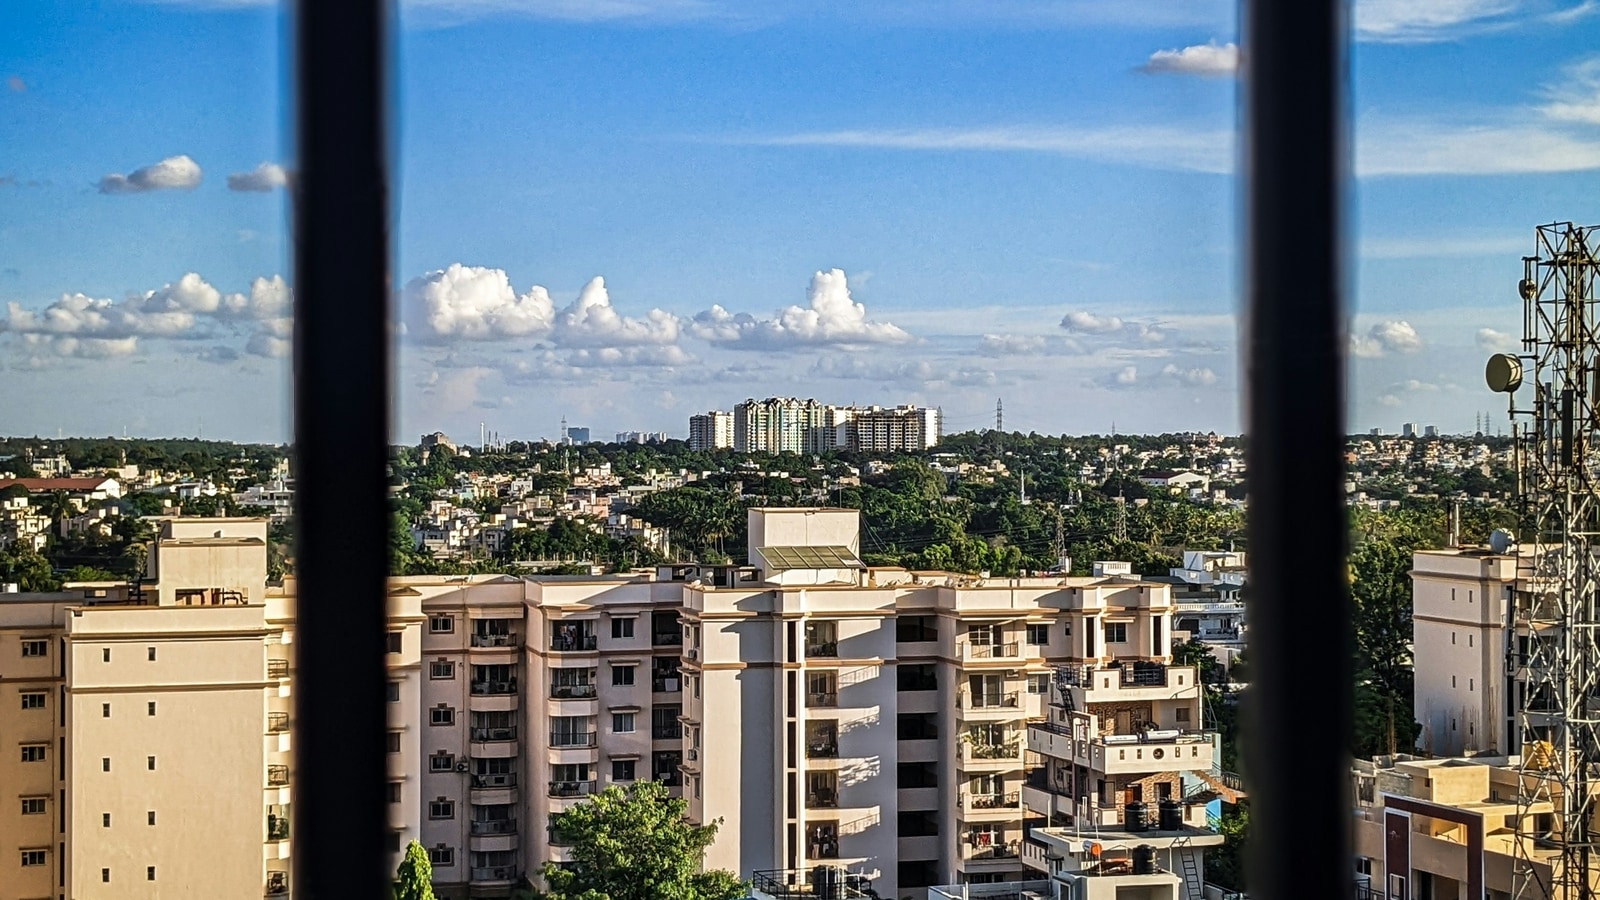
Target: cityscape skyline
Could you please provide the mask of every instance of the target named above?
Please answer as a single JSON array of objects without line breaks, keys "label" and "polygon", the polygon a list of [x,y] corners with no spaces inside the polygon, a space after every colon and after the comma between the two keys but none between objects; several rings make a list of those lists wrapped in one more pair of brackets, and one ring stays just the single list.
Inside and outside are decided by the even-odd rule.
[{"label": "cityscape skyline", "polygon": [[[1231,3],[1132,4],[1115,12],[1043,3],[774,7],[756,19],[730,3],[419,3],[402,3],[396,114],[396,439],[436,428],[464,434],[487,416],[505,433],[549,434],[559,416],[669,433],[724,393],[828,395],[853,404],[903,402],[942,407],[950,432],[984,427],[996,395],[1022,397],[1007,417],[1017,430],[1056,433],[1239,431],[1234,155],[1236,30]],[[63,2],[30,6],[0,45],[0,106],[16,129],[13,154],[0,169],[0,231],[12,251],[0,277],[0,341],[14,362],[5,420],[18,433],[152,435],[200,432],[244,440],[286,440],[289,344],[283,26],[272,3],[123,3],[89,13]],[[1426,420],[1454,432],[1485,405],[1478,372],[1484,356],[1508,347],[1519,322],[1514,280],[1537,222],[1600,217],[1591,199],[1600,161],[1600,72],[1591,5],[1550,2],[1356,5],[1350,432]],[[90,383],[69,408],[52,400],[64,377]],[[121,74],[115,84],[78,63],[91,56]],[[486,70],[471,63],[485,51],[503,62]]]}]

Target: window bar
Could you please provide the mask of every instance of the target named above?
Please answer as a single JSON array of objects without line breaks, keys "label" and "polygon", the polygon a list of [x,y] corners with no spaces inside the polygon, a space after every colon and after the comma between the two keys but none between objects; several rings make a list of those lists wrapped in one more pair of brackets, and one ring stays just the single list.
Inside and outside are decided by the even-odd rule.
[{"label": "window bar", "polygon": [[1351,609],[1345,566],[1347,537],[1343,489],[1344,418],[1343,205],[1347,165],[1345,115],[1347,9],[1340,0],[1245,0],[1241,15],[1246,184],[1247,286],[1245,337],[1247,447],[1250,487],[1249,523],[1252,601],[1249,605],[1251,675],[1241,744],[1252,819],[1247,857],[1248,893],[1255,900],[1345,900],[1353,895],[1354,864],[1350,851],[1349,747],[1352,672]]},{"label": "window bar", "polygon": [[387,563],[388,321],[387,66],[390,7],[384,0],[300,0],[293,7],[296,66],[296,174],[292,181],[295,295],[293,408],[295,417],[297,614],[295,706],[293,890],[297,897],[319,900],[389,897],[385,752],[385,610]]}]

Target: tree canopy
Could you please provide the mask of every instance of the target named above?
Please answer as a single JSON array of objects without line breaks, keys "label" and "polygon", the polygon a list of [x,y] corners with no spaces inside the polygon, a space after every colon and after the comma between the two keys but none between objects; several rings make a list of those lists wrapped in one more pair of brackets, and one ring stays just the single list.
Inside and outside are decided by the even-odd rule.
[{"label": "tree canopy", "polygon": [[745,886],[733,873],[723,870],[703,870],[704,852],[715,839],[718,822],[698,827],[686,821],[687,802],[669,795],[667,788],[656,781],[640,781],[624,787],[613,785],[586,801],[553,816],[553,829],[572,844],[572,861],[565,864],[547,863],[544,870],[549,900],[733,900],[745,896]]},{"label": "tree canopy", "polygon": [[394,890],[395,900],[434,900],[434,895],[431,878],[431,863],[426,850],[418,841],[412,840],[407,846],[404,858],[398,868]]}]

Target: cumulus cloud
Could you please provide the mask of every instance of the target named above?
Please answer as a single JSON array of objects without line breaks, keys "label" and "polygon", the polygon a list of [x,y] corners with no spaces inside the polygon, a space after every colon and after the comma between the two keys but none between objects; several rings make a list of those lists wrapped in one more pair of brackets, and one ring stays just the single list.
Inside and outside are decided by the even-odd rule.
[{"label": "cumulus cloud", "polygon": [[1231,42],[1220,45],[1214,40],[1206,44],[1189,46],[1178,49],[1164,49],[1152,53],[1140,70],[1149,73],[1164,73],[1213,77],[1232,76],[1238,68],[1239,56],[1237,44]]},{"label": "cumulus cloud", "polygon": [[1476,333],[1475,337],[1478,348],[1484,351],[1492,353],[1510,353],[1515,352],[1519,349],[1520,341],[1516,336],[1488,328],[1481,328]]},{"label": "cumulus cloud", "polygon": [[1129,365],[1121,368],[1111,374],[1111,384],[1118,387],[1131,387],[1138,383],[1138,372],[1137,367]]},{"label": "cumulus cloud", "polygon": [[1374,358],[1392,354],[1407,354],[1415,352],[1421,348],[1422,342],[1416,331],[1408,322],[1399,320],[1388,320],[1373,325],[1366,334],[1352,334],[1350,338],[1350,352],[1357,357]]},{"label": "cumulus cloud", "polygon": [[227,178],[227,185],[230,190],[241,192],[259,192],[263,193],[287,186],[287,174],[281,166],[268,162],[263,162],[250,171],[230,174]]},{"label": "cumulus cloud", "polygon": [[852,300],[844,271],[834,268],[826,272],[818,271],[812,277],[808,291],[808,306],[792,305],[777,311],[773,319],[761,319],[746,313],[731,313],[718,304],[696,315],[689,325],[690,332],[703,340],[735,348],[758,349],[785,349],[804,346],[832,345],[845,347],[909,342],[912,336],[892,323],[869,320],[864,305]]},{"label": "cumulus cloud", "polygon": [[198,164],[185,154],[164,159],[154,164],[137,169],[127,175],[113,173],[105,175],[98,184],[100,193],[107,194],[137,193],[162,190],[191,190],[198,186],[202,178],[202,171]]},{"label": "cumulus cloud", "polygon": [[554,305],[544,287],[534,286],[519,296],[512,287],[505,270],[466,266],[456,263],[411,280],[404,289],[405,307],[421,317],[419,333],[432,338],[461,338],[473,340],[491,340],[521,337],[540,338],[549,333],[554,323]]},{"label": "cumulus cloud", "polygon": [[44,350],[61,357],[87,359],[102,359],[132,355],[137,350],[137,337],[133,336],[118,338],[91,338],[68,335],[24,334],[24,344],[38,350]]},{"label": "cumulus cloud", "polygon": [[1114,315],[1101,315],[1085,311],[1074,311],[1066,314],[1059,324],[1062,329],[1074,334],[1091,335],[1107,338],[1115,336],[1146,344],[1160,343],[1166,339],[1168,332],[1161,324],[1127,320]]},{"label": "cumulus cloud", "polygon": [[578,368],[595,366],[610,367],[631,367],[636,366],[671,367],[691,364],[697,361],[695,357],[676,345],[654,346],[605,347],[593,349],[580,348],[568,355],[566,361],[568,366]]},{"label": "cumulus cloud", "polygon": [[275,275],[271,278],[258,277],[252,281],[248,294],[234,293],[221,297],[218,315],[224,318],[257,321],[271,320],[289,316],[292,304],[292,294],[286,282],[281,275]]},{"label": "cumulus cloud", "polygon": [[1218,377],[1210,368],[1202,367],[1182,369],[1173,364],[1167,364],[1159,373],[1165,378],[1174,380],[1184,385],[1194,387],[1209,386],[1217,383]]},{"label": "cumulus cloud", "polygon": [[569,346],[587,346],[610,347],[647,344],[671,344],[677,340],[679,333],[678,318],[660,309],[651,309],[644,319],[634,319],[619,315],[612,306],[603,278],[597,276],[584,286],[575,302],[561,312],[555,321],[558,343]]},{"label": "cumulus cloud", "polygon": [[1042,335],[985,334],[980,339],[978,350],[979,355],[998,357],[1032,356],[1047,352],[1047,339]]}]

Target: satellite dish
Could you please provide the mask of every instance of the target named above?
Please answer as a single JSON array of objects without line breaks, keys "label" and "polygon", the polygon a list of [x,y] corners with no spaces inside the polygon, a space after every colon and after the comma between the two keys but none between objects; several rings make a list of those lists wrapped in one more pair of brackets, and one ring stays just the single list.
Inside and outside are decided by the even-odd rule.
[{"label": "satellite dish", "polygon": [[1486,365],[1485,376],[1488,387],[1494,392],[1513,393],[1519,388],[1522,382],[1522,364],[1519,358],[1511,354],[1499,353],[1491,356]]},{"label": "satellite dish", "polygon": [[1504,529],[1496,529],[1490,534],[1489,541],[1491,549],[1497,554],[1503,555],[1509,552],[1514,545],[1514,540],[1512,535]]},{"label": "satellite dish", "polygon": [[1518,288],[1519,294],[1524,301],[1531,300],[1534,298],[1537,292],[1537,283],[1530,279],[1524,279],[1519,282]]}]

